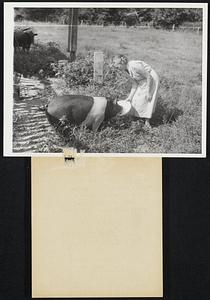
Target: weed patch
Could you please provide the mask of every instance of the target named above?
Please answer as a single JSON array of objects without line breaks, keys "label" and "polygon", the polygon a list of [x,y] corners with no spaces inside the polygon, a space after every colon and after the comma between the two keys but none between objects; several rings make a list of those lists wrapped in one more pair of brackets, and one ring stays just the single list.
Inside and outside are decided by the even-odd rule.
[{"label": "weed patch", "polygon": [[53,70],[52,64],[62,59],[66,59],[66,55],[65,55],[60,51],[59,47],[56,43],[50,42],[46,44],[33,45],[29,52],[25,52],[21,50],[17,51],[14,55],[14,71],[21,74],[25,77],[36,76],[40,78],[52,77],[56,74]]}]

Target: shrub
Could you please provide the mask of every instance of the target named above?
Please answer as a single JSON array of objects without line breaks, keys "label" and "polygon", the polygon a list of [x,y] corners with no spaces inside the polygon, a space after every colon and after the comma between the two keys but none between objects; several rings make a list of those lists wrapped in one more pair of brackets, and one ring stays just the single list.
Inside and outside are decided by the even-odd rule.
[{"label": "shrub", "polygon": [[86,86],[92,83],[93,79],[93,58],[89,56],[83,58],[79,56],[76,61],[72,62],[56,63],[53,65],[53,69],[57,77],[61,77],[64,78],[68,86],[68,87],[72,87],[76,85],[79,85]]},{"label": "shrub", "polygon": [[24,77],[30,76],[47,77],[51,77],[55,75],[55,73],[53,69],[52,64],[62,59],[66,59],[66,56],[60,51],[59,46],[55,43],[50,42],[45,44],[34,45],[32,49],[28,52],[20,51],[14,53],[14,70],[15,72],[23,74]]},{"label": "shrub", "polygon": [[95,83],[93,79],[94,73],[94,67],[93,55],[89,53],[87,56],[78,55],[77,60],[73,62],[56,63],[53,65],[53,69],[57,77],[65,80],[67,87],[73,90],[78,93],[83,93],[98,96],[105,96],[114,99],[118,99],[124,96],[128,91],[130,83],[128,79],[125,74],[113,65],[108,58],[105,58],[104,63],[104,79],[102,84]]},{"label": "shrub", "polygon": [[159,26],[163,28],[171,28],[174,23],[177,27],[178,26],[182,24],[184,20],[190,20],[194,18],[191,15],[192,13],[193,12],[188,9],[172,8],[157,8],[159,9],[155,9],[152,14],[153,16],[154,24],[155,28],[157,26]]}]

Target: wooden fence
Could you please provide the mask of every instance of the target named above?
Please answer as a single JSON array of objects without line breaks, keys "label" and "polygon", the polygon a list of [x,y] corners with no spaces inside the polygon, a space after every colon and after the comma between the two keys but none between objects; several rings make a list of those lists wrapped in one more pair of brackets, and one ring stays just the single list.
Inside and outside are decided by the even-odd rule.
[{"label": "wooden fence", "polygon": [[177,26],[174,24],[170,27],[169,28],[165,28],[160,26],[154,26],[148,23],[149,24],[143,25],[138,25],[126,26],[125,22],[124,24],[117,25],[113,24],[104,25],[102,24],[91,24],[83,22],[82,22],[78,25],[87,27],[91,26],[98,27],[105,27],[122,28],[129,28],[148,29],[163,29],[174,31],[191,31],[199,33],[203,32],[202,31],[202,27],[200,26]]},{"label": "wooden fence", "polygon": [[[149,24],[143,25],[137,25],[127,26],[124,23],[119,25],[111,24],[104,25],[102,24],[91,24],[83,22],[82,22],[78,24],[79,26],[90,27],[97,27],[104,28],[108,27],[109,28],[113,28],[117,29],[117,28],[121,29],[121,28],[125,29],[134,28],[145,30],[150,29],[159,29],[171,31],[190,31],[195,32],[199,34],[202,33],[202,26],[177,26],[173,25],[169,28],[166,29],[160,26],[154,26],[148,23]],[[68,26],[67,24],[44,22],[46,23],[42,22],[41,23],[40,25],[38,21],[37,25],[36,22],[23,21],[21,22],[15,22],[15,26],[21,27],[22,26],[44,26],[42,25],[51,26]]]}]

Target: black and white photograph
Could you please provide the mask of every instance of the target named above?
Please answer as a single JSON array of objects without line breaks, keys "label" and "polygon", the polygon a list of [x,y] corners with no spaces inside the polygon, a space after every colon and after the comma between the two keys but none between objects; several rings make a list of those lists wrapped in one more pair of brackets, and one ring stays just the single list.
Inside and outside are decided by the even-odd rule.
[{"label": "black and white photograph", "polygon": [[4,132],[4,156],[60,156],[67,147],[85,155],[118,156],[200,157],[206,157],[207,56],[207,4],[201,3],[93,3],[80,3],[20,2],[4,4]]}]

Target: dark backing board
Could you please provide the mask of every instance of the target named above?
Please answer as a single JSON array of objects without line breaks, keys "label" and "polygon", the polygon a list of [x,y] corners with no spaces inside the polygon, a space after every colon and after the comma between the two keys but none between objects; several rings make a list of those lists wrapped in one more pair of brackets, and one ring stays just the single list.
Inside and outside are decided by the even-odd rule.
[{"label": "dark backing board", "polygon": [[[163,159],[163,189],[164,193],[163,202],[164,228],[164,299],[169,300],[191,300],[198,299],[205,300],[210,299],[210,292],[209,288],[210,276],[209,266],[210,252],[209,241],[210,243],[210,203],[210,166],[209,149],[207,159]],[[0,175],[0,231],[1,235],[0,240],[0,299],[6,300],[8,299],[15,300],[30,299],[30,259],[30,171],[30,159],[22,158],[2,158],[2,144],[1,142]],[[3,30],[2,5],[1,2],[1,22],[0,31],[2,42]],[[1,72],[1,100],[3,100],[2,77],[3,77]],[[3,120],[3,101],[1,101],[1,120]],[[1,124],[1,141],[3,141],[2,132],[2,121]],[[3,62],[2,54],[1,56],[1,62]]]},{"label": "dark backing board", "polygon": [[[209,238],[209,222],[210,210],[209,197],[210,159],[192,160],[174,160],[168,160],[163,162],[164,179],[164,203],[163,207],[164,219],[164,299],[209,299],[209,272],[208,268],[209,252],[208,244]],[[1,238],[1,262],[0,269],[2,274],[0,286],[0,293],[1,299],[30,299],[31,283],[30,273],[31,269],[30,264],[30,176],[30,160],[26,159],[5,158],[1,160],[0,168],[1,170],[1,214],[0,218]]]}]

